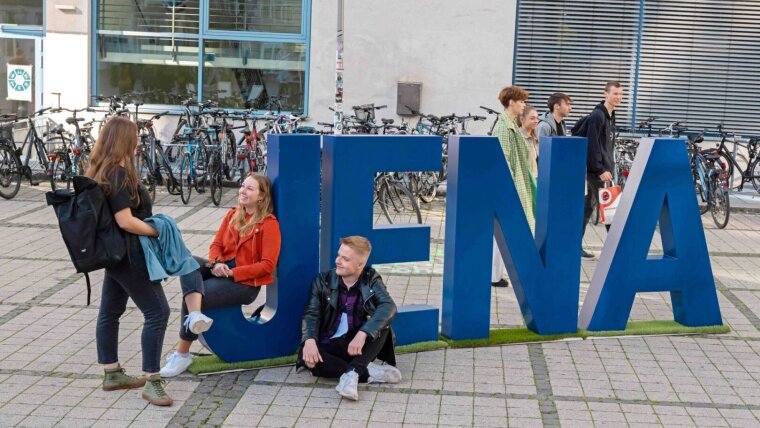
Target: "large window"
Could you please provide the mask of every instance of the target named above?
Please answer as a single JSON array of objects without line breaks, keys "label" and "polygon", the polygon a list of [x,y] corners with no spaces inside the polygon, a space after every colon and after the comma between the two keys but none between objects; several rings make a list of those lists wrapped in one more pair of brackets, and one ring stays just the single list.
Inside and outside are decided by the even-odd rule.
[{"label": "large window", "polygon": [[719,123],[742,134],[760,134],[760,125],[756,119],[760,111],[760,81],[756,77],[760,62],[760,2],[734,1],[709,2],[690,0],[611,0],[603,2],[596,0],[520,0],[514,82],[530,90],[532,103],[543,105],[550,92],[563,91],[575,99],[573,119],[588,113],[601,100],[604,80],[620,80],[625,86],[625,102],[618,110],[618,125],[634,125],[641,120],[655,115],[662,127],[675,120],[684,123],[692,130],[713,129]]},{"label": "large window", "polygon": [[36,26],[41,27],[43,24],[43,0],[0,0],[0,25],[7,24],[22,26]]},{"label": "large window", "polygon": [[217,99],[222,107],[266,109],[268,100],[277,96],[284,110],[303,111],[306,105],[309,0],[97,0],[97,26],[94,94],[109,95],[131,92],[145,92],[144,101],[149,104],[176,104],[179,98]]}]

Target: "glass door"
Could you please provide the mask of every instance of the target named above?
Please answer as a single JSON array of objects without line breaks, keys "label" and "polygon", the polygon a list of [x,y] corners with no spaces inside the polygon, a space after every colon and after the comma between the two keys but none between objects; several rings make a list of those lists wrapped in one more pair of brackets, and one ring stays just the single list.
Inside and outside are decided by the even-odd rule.
[{"label": "glass door", "polygon": [[0,36],[0,76],[1,80],[0,89],[0,114],[15,114],[19,116],[25,116],[35,111],[41,103],[42,85],[41,60],[42,40],[38,38],[23,38]]}]

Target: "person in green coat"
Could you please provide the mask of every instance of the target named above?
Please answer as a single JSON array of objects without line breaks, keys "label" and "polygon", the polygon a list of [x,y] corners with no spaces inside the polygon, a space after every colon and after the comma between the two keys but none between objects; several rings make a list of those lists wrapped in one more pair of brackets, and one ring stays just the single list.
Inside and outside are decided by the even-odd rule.
[{"label": "person in green coat", "polygon": [[[536,181],[531,171],[530,150],[517,123],[517,119],[523,112],[529,93],[518,86],[510,86],[502,89],[498,97],[505,110],[499,117],[492,134],[499,140],[529,226],[532,232],[535,230],[535,214],[534,210],[536,194]],[[503,262],[496,245],[494,245],[492,269],[492,286],[507,286],[506,281],[501,278],[503,269]]]}]

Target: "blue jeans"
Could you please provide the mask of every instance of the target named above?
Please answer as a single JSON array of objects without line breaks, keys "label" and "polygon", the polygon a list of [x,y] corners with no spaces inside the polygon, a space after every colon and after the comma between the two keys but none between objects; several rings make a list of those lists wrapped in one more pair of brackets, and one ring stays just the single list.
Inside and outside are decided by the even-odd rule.
[{"label": "blue jeans", "polygon": [[[203,295],[201,309],[229,306],[238,306],[251,304],[256,299],[261,287],[251,286],[235,282],[232,278],[214,277],[210,269],[206,267],[207,260],[199,257],[193,257],[201,265],[200,270],[181,277],[180,281],[183,293],[183,299],[181,313],[183,322],[180,327],[180,338],[189,341],[194,341],[199,337],[184,327],[184,320],[188,313],[184,298],[188,293],[197,292]],[[231,268],[236,267],[233,259],[225,263]]]},{"label": "blue jeans", "polygon": [[128,255],[117,268],[106,269],[102,289],[101,300],[96,329],[96,341],[99,364],[110,364],[118,362],[119,320],[126,310],[127,299],[131,298],[145,317],[141,339],[143,372],[154,373],[160,371],[160,360],[163,342],[170,313],[170,309],[161,284],[150,280],[142,248],[134,235],[127,235]]}]

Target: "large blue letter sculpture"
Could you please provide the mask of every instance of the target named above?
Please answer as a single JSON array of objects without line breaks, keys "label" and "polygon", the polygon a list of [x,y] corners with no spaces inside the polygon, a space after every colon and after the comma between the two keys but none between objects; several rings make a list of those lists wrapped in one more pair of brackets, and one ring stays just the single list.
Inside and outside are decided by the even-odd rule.
[{"label": "large blue letter sculpture", "polygon": [[301,336],[301,317],[308,298],[311,281],[318,270],[320,170],[320,137],[316,135],[273,135],[268,136],[268,176],[273,180],[275,209],[281,228],[282,244],[275,283],[263,288],[267,293],[266,309],[262,314],[263,323],[252,322],[245,318],[239,306],[208,309],[203,311],[215,321],[212,328],[202,336],[208,347],[224,361],[231,362],[255,360],[289,355],[297,351]]},{"label": "large blue letter sculpture", "polygon": [[495,234],[527,326],[542,335],[575,331],[577,322],[577,305],[579,290],[581,237],[586,149],[586,139],[577,137],[545,138],[541,140],[535,241],[530,230],[503,153],[495,137],[452,137],[449,141],[449,152],[444,276],[443,281],[443,335],[453,339],[487,338],[489,334],[490,314],[492,238]]},{"label": "large blue letter sculpture", "polygon": [[[329,136],[324,138],[323,153],[323,177],[321,255],[320,259],[322,271],[333,267],[341,237],[352,235],[366,236],[371,242],[373,247],[368,264],[420,261],[429,261],[430,247],[430,227],[418,225],[390,225],[373,227],[373,185],[376,172],[403,171],[434,171],[440,169],[441,155],[441,137],[431,136]],[[393,323],[398,345],[438,339],[438,309],[425,305],[399,306],[399,312]]]},{"label": "large blue letter sculpture", "polygon": [[441,156],[441,137],[431,136],[326,136],[323,142],[323,185],[321,252],[321,269],[326,270],[334,266],[340,238],[349,235],[360,235],[368,238],[373,247],[368,264],[425,261],[429,260],[430,238],[430,226],[414,225],[393,225],[373,227],[373,185],[376,172],[405,171],[436,171],[440,168]]},{"label": "large blue letter sculpture", "polygon": [[[579,327],[591,330],[625,330],[636,292],[670,292],[675,321],[687,326],[721,325],[722,321],[706,243],[694,192],[688,157],[683,140],[667,139],[643,139],[638,149],[633,167],[602,252],[580,315]],[[658,219],[664,255],[647,257]]]}]

